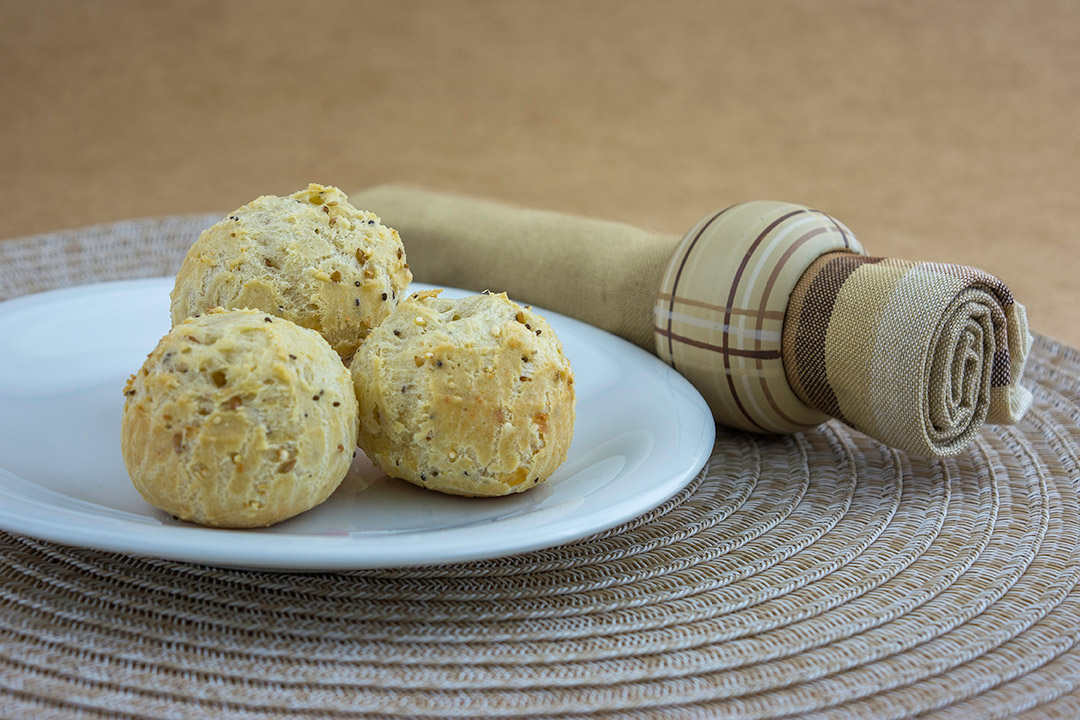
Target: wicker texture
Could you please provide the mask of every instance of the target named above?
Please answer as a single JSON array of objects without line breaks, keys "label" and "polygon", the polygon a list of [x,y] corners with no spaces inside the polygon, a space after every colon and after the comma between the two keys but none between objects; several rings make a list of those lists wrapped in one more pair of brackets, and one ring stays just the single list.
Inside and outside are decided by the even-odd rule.
[{"label": "wicker texture", "polygon": [[[16,717],[464,717],[579,716],[631,718],[803,717],[1075,717],[1080,706],[1080,352],[1039,337],[1024,374],[1035,400],[1021,425],[985,427],[970,447],[952,459],[924,459],[893,450],[834,421],[798,435],[767,436],[721,431],[706,469],[682,493],[640,519],[577,543],[495,561],[390,571],[305,575],[224,570],[66,547],[0,532],[0,715]],[[172,273],[206,217],[138,221],[0,243],[0,289],[8,297],[72,283]]]}]

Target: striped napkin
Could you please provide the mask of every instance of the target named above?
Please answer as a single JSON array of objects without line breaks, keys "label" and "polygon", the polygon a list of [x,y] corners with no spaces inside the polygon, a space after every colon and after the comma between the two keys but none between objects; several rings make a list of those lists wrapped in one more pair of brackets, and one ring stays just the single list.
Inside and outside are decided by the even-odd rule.
[{"label": "striped napkin", "polygon": [[[983,423],[1017,422],[1031,403],[1031,394],[1019,384],[1031,340],[1024,311],[1000,280],[973,268],[867,257],[850,231],[824,213],[784,203],[746,203],[712,217],[724,217],[707,229],[715,235],[698,243],[705,220],[685,238],[649,232],[623,224],[530,209],[400,185],[386,185],[353,194],[351,201],[400,231],[414,276],[422,281],[477,290],[505,291],[515,299],[579,318],[660,355],[697,385],[721,424],[762,433],[810,428],[832,416],[894,447],[925,456],[954,455],[973,440]],[[761,302],[737,306],[732,277],[747,297],[762,297]],[[672,293],[675,278],[709,297]],[[731,394],[743,387],[748,394],[734,411]],[[723,261],[724,245],[734,260]],[[753,271],[735,273],[750,262]]]},{"label": "striped napkin", "polygon": [[983,423],[1015,424],[1032,404],[1032,394],[1019,384],[1031,341],[1023,306],[1015,302],[1005,283],[983,271],[965,266],[914,262],[838,252],[823,254],[803,273],[788,301],[781,346],[787,380],[797,396],[809,405],[892,446],[922,455],[953,455],[969,444]]}]

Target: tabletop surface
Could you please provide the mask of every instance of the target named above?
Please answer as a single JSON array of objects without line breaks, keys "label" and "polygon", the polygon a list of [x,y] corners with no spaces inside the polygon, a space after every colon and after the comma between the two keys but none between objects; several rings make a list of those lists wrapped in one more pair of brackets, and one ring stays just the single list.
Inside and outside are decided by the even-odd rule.
[{"label": "tabletop surface", "polygon": [[[315,181],[352,191],[393,180],[681,233],[718,208],[751,198],[802,202],[843,219],[872,254],[977,265],[1003,278],[1027,308],[1033,330],[1080,348],[1076,213],[1080,206],[1080,2],[967,2],[544,0],[73,2],[0,0],[0,240],[138,217],[229,211],[264,193],[286,194]],[[989,427],[960,459],[938,462],[903,456],[835,422],[793,437],[720,433],[712,459],[684,492],[611,535],[493,563],[352,574],[259,574],[92,551],[0,531],[0,715],[36,717],[129,711],[143,716],[282,717],[375,712],[411,716],[476,710],[506,716],[664,707],[674,716],[797,714],[817,708],[861,718],[938,709],[941,717],[994,717],[1031,708],[1031,719],[1080,715],[1080,531],[1077,484],[1080,353],[1040,338],[1025,373],[1037,395],[1030,423]],[[81,281],[155,273],[193,222],[124,223],[124,232],[75,235],[82,253],[19,251],[0,288],[23,294],[41,277]],[[59,248],[56,235],[31,247]]]},{"label": "tabletop surface", "polygon": [[1080,5],[1074,3],[648,2],[265,2],[3,2],[0,9],[0,191],[7,200],[0,215],[0,239],[134,217],[230,210],[263,193],[285,194],[314,181],[354,190],[378,183],[400,181],[621,221],[679,234],[715,208],[748,199],[780,199],[809,204],[842,219],[874,254],[977,265],[1004,278],[1027,309],[1034,330],[1080,346],[1076,257],[1080,241],[1074,225],[1080,184]]}]

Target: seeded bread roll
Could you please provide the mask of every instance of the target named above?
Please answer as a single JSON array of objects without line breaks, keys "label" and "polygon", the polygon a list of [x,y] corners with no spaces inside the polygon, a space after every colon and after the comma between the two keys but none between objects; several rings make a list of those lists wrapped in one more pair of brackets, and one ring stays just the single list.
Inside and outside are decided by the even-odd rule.
[{"label": "seeded bread roll", "polygon": [[137,374],[128,381],[122,421],[121,449],[132,483],[149,503],[181,519],[211,526],[240,528],[271,525],[320,504],[336,489],[350,466],[356,437],[357,409],[349,372],[320,334],[259,311],[213,309],[208,314],[181,322],[160,341]]},{"label": "seeded bread roll", "polygon": [[171,294],[171,314],[173,326],[214,306],[258,309],[320,332],[343,359],[350,357],[372,328],[388,315],[412,279],[398,232],[382,225],[377,215],[354,208],[340,189],[313,184],[287,197],[261,196],[203,232],[187,253]]},{"label": "seeded bread roll", "polygon": [[486,294],[456,300],[439,298],[436,290],[412,294],[372,333],[353,359],[352,372],[360,416],[358,443],[378,467],[391,476],[446,493],[469,496],[498,496],[525,491],[548,478],[565,461],[573,432],[575,401],[572,370],[557,337],[543,317],[508,300],[505,294]]}]

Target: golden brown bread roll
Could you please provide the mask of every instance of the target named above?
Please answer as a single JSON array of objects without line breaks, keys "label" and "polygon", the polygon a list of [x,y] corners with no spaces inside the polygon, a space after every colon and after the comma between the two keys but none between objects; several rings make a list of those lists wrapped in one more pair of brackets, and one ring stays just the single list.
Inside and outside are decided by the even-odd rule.
[{"label": "golden brown bread roll", "polygon": [[405,299],[371,334],[354,357],[351,368],[360,414],[358,444],[385,473],[445,493],[473,496],[498,496],[524,491],[547,479],[566,458],[573,433],[575,398],[572,369],[553,330],[541,316],[508,300],[505,294],[487,294],[458,299],[439,298],[438,291],[425,291]]},{"label": "golden brown bread roll", "polygon": [[239,528],[271,525],[320,504],[336,489],[350,467],[356,436],[357,411],[350,376],[339,357],[319,334],[258,310],[217,310],[181,322],[162,339],[127,385],[120,443],[125,463],[135,487],[149,503],[179,518],[206,525]]},{"label": "golden brown bread roll", "polygon": [[211,307],[255,308],[320,332],[343,359],[350,357],[369,332],[392,310],[412,279],[398,232],[381,224],[377,215],[354,208],[340,189],[313,184],[287,197],[261,196],[204,231],[188,251],[171,294],[171,316],[174,325]]}]

